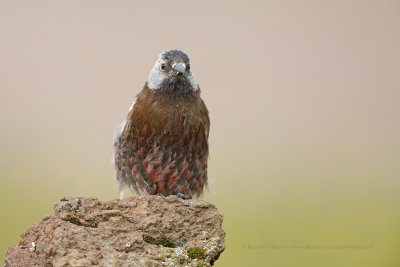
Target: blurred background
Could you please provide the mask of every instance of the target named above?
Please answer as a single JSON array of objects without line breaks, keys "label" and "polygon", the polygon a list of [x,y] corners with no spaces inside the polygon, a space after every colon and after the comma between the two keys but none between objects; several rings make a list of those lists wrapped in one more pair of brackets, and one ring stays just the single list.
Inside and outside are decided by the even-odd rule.
[{"label": "blurred background", "polygon": [[95,197],[105,200],[119,197],[111,163],[113,127],[124,120],[131,102],[142,87],[160,52],[177,47],[187,52],[209,110],[212,124],[210,134],[211,158],[209,165],[210,189],[203,198],[215,204],[224,215],[224,228],[226,232],[226,249],[215,266],[400,266],[400,2],[394,1],[149,1],[142,3],[131,1],[6,1],[0,2],[0,256],[2,263],[8,246],[17,245],[20,233],[47,214],[53,214],[52,205],[65,195]]}]

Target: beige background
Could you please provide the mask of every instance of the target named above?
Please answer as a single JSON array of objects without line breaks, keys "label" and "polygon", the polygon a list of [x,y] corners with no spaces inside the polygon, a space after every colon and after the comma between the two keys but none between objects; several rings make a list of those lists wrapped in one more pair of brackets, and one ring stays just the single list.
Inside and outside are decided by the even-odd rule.
[{"label": "beige background", "polygon": [[[16,244],[23,230],[47,214],[52,214],[52,204],[65,195],[97,197],[107,199],[118,197],[118,187],[114,180],[111,162],[113,127],[125,118],[130,103],[142,87],[159,53],[166,49],[179,48],[190,54],[192,68],[202,89],[202,95],[209,109],[212,122],[211,134],[210,189],[204,198],[215,203],[224,214],[227,248],[216,266],[396,266],[400,265],[400,190],[400,1],[165,1],[140,3],[133,1],[0,1],[0,215],[0,258],[2,262],[7,247]],[[267,246],[308,246],[340,246],[367,245],[369,249],[333,248],[329,249],[273,248]]]}]

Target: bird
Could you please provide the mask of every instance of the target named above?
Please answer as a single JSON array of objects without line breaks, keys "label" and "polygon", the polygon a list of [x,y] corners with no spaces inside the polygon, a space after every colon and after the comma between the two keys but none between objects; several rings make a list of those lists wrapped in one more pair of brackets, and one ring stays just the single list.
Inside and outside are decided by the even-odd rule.
[{"label": "bird", "polygon": [[161,52],[142,89],[137,95],[130,108],[126,119],[116,129],[114,136],[114,155],[115,179],[119,182],[120,198],[124,197],[124,188],[128,188],[140,195],[160,195],[165,196],[174,195],[184,198],[198,197],[202,195],[204,187],[207,187],[207,172],[209,153],[209,146],[208,141],[210,125],[209,112],[200,95],[200,88],[191,69],[190,60],[186,53],[181,50],[174,49]]}]

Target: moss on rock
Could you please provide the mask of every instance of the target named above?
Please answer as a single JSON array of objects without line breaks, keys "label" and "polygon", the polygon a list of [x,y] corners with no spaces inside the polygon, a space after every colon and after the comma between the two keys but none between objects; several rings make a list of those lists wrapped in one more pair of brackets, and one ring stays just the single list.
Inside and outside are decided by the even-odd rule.
[{"label": "moss on rock", "polygon": [[187,249],[188,255],[189,257],[193,259],[205,259],[205,253],[204,249],[197,247],[190,247]]},{"label": "moss on rock", "polygon": [[148,243],[156,245],[161,245],[165,247],[175,248],[176,246],[173,240],[164,236],[158,237],[157,238],[147,235],[143,235],[143,240]]}]

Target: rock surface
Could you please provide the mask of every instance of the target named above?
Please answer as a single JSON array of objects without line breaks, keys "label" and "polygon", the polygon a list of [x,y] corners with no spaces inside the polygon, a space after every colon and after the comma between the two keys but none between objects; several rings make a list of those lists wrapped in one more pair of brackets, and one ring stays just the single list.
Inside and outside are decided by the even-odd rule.
[{"label": "rock surface", "polygon": [[222,228],[222,215],[215,206],[202,200],[186,200],[178,199],[174,196],[167,197],[157,196],[144,196],[118,200],[113,200],[102,202],[96,199],[80,197],[79,198],[65,197],[54,205],[55,215],[44,217],[41,221],[29,228],[22,234],[19,245],[8,248],[4,266],[88,266],[94,265],[105,266],[208,266],[213,265],[225,248],[224,241],[225,234]]}]

